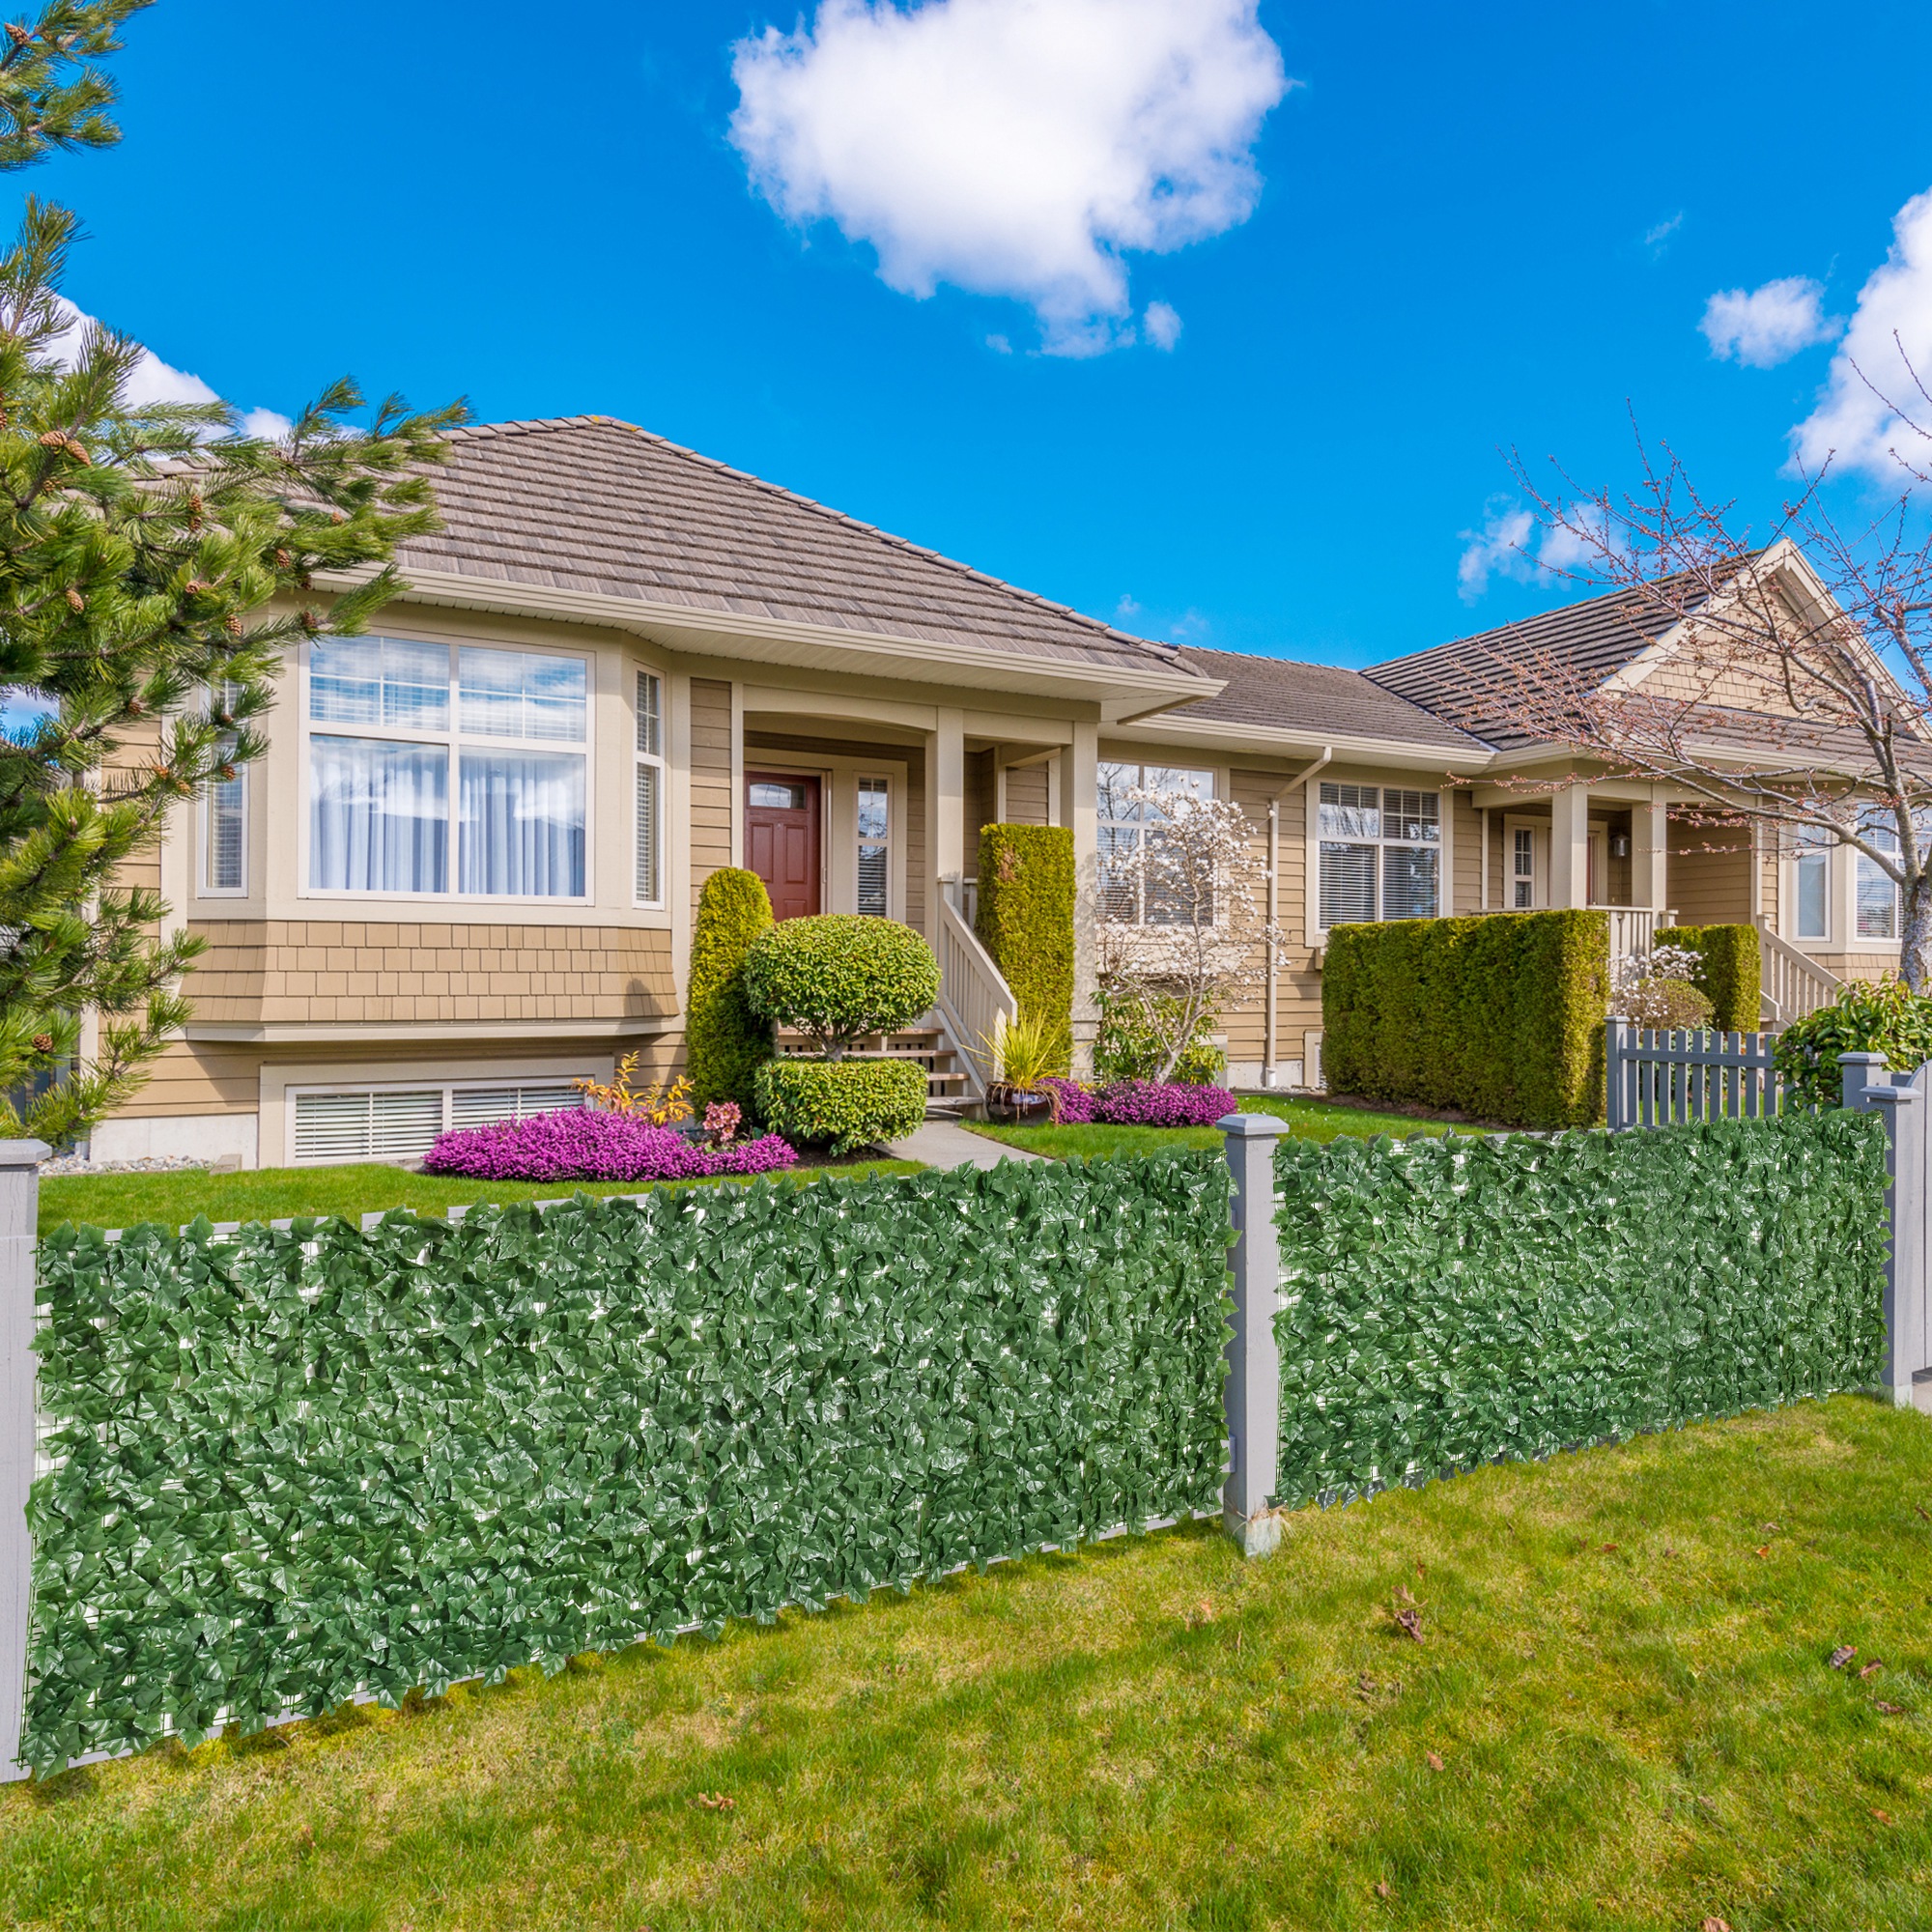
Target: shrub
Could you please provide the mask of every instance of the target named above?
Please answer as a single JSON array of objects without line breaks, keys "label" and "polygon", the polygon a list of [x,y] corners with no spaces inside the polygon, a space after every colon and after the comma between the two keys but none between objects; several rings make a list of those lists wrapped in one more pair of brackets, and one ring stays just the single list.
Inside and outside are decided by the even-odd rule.
[{"label": "shrub", "polygon": [[1710,1024],[1721,1032],[1756,1032],[1761,1026],[1761,956],[1758,930],[1747,923],[1662,928],[1657,935],[1658,944],[1685,948],[1699,954],[1701,963],[1694,981],[1709,998],[1713,1009]]},{"label": "shrub", "polygon": [[1714,1009],[1710,997],[1697,985],[1688,980],[1665,977],[1648,978],[1617,1002],[1622,1015],[1638,1028],[1653,1031],[1706,1031],[1714,1028]]},{"label": "shrub", "polygon": [[816,1039],[827,1059],[838,1059],[855,1038],[910,1026],[931,1006],[939,991],[939,967],[930,948],[920,935],[896,922],[858,915],[824,915],[786,920],[757,937],[746,961],[746,986],[753,1010]]},{"label": "shrub", "polygon": [[1055,1098],[1055,1122],[1067,1124],[1097,1122],[1110,1124],[1185,1127],[1211,1125],[1237,1109],[1237,1100],[1231,1091],[1214,1084],[1167,1083],[1140,1080],[1114,1083],[1091,1089],[1069,1080],[1054,1079],[1044,1083]]},{"label": "shrub", "polygon": [[1475,1116],[1536,1127],[1594,1124],[1604,1119],[1604,1017],[1608,992],[1608,915],[1581,909],[1343,925],[1331,933],[1323,972],[1323,1065],[1329,1087],[1338,1093],[1461,1110]]},{"label": "shrub", "polygon": [[1898,979],[1889,975],[1879,980],[1848,983],[1833,1003],[1792,1022],[1778,1034],[1773,1053],[1776,1071],[1800,1102],[1833,1108],[1841,1104],[1842,1078],[1837,1063],[1840,1053],[1882,1053],[1891,1070],[1913,1071],[1932,1058],[1932,997],[1913,994]]},{"label": "shrub", "polygon": [[[1143,998],[1112,995],[1104,981],[1098,990],[1099,1024],[1094,1049],[1094,1068],[1096,1079],[1103,1083],[1156,1080],[1167,1050],[1160,1029],[1150,1023]],[[1193,1085],[1213,1083],[1224,1070],[1225,1057],[1210,1037],[1217,1018],[1211,1011],[1201,1016],[1195,1036],[1175,1066],[1174,1081]],[[1177,997],[1155,995],[1153,1006],[1178,1018],[1182,1005]]]},{"label": "shrub", "polygon": [[617,1114],[584,1109],[565,1110],[441,1134],[423,1159],[425,1173],[490,1179],[650,1181],[763,1173],[795,1165],[797,1153],[777,1134],[735,1145],[707,1147],[668,1127]]},{"label": "shrub", "polygon": [[902,1137],[916,1130],[924,1118],[928,1085],[923,1065],[909,1058],[854,1058],[835,1061],[781,1056],[766,1063],[757,1074],[758,1107],[765,1122],[793,1141],[827,1145],[835,1155]]},{"label": "shrub", "polygon": [[767,890],[755,872],[726,867],[709,875],[700,893],[694,926],[689,962],[686,1030],[687,1072],[697,1106],[726,1099],[749,1111],[754,1104],[754,1077],[757,1067],[774,1053],[773,1025],[753,1010],[745,987],[745,960],[755,939],[774,924]]},{"label": "shrub", "polygon": [[1054,1069],[1064,1070],[1070,1062],[1074,953],[1075,877],[1071,831],[1067,828],[993,824],[981,828],[976,931],[1017,998],[1022,1020],[1038,1020],[1051,1029]]}]

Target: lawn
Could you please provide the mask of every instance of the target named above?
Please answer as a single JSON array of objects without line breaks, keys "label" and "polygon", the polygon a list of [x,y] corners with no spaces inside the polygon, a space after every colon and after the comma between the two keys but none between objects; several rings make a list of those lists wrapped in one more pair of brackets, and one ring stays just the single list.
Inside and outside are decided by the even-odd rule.
[{"label": "lawn", "polygon": [[[121,1229],[151,1220],[174,1228],[204,1214],[213,1221],[242,1221],[323,1214],[350,1216],[400,1207],[438,1216],[453,1205],[554,1198],[583,1192],[598,1196],[639,1192],[639,1183],[486,1181],[427,1176],[384,1163],[338,1166],[276,1168],[220,1174],[193,1170],[50,1177],[40,1181],[39,1226],[42,1235],[67,1221]],[[789,1181],[833,1172],[850,1175],[919,1172],[919,1163],[881,1159],[789,1170],[781,1179]],[[723,1179],[664,1183],[682,1187],[745,1183]]]},{"label": "lawn", "polygon": [[[1924,1926],[1932,1917],[1932,1423],[1845,1397],[1293,1516],[1278,1554],[1248,1565],[1208,1525],[1011,1565],[873,1603],[594,1660],[547,1684],[529,1671],[400,1714],[356,1711],[244,1744],[214,1743],[0,1790],[0,1920],[22,1927],[308,1932],[608,1932],[1103,1924],[1111,1928],[1696,1928],[1713,1917],[1741,1932]],[[1420,1643],[1392,1619],[1414,1599]]]},{"label": "lawn", "polygon": [[[1112,1156],[1143,1152],[1166,1146],[1220,1150],[1224,1137],[1214,1128],[1163,1128],[1091,1124],[1014,1127],[967,1122],[974,1131],[1017,1148],[1051,1157]],[[1338,1105],[1331,1102],[1275,1094],[1244,1094],[1237,1097],[1241,1111],[1272,1113],[1290,1122],[1294,1137],[1321,1142],[1347,1136],[1439,1134],[1455,1130],[1443,1122]]]}]

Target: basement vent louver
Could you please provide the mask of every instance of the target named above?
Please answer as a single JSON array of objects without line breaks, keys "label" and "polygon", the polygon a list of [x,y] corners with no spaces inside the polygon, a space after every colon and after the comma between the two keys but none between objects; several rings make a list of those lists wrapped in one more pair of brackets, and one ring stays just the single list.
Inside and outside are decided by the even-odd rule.
[{"label": "basement vent louver", "polygon": [[440,1087],[402,1091],[373,1091],[299,1094],[295,1096],[295,1163],[325,1164],[356,1160],[409,1159],[422,1155],[445,1128],[477,1126],[579,1105],[582,1097],[567,1080],[541,1084]]}]

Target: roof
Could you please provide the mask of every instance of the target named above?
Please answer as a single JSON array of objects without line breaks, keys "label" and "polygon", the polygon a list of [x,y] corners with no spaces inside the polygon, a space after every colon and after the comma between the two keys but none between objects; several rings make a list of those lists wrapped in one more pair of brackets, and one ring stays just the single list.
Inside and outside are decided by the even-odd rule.
[{"label": "roof", "polygon": [[765,618],[861,634],[1140,670],[1183,670],[1173,646],[1139,639],[609,416],[587,416],[459,427],[435,480],[443,529],[402,546],[402,565],[499,582],[617,596],[658,606]]},{"label": "roof", "polygon": [[1176,722],[1209,720],[1241,726],[1293,731],[1303,735],[1382,739],[1440,750],[1483,749],[1469,733],[1351,668],[1268,657],[1184,647],[1179,652],[1185,665],[1208,677],[1226,680],[1223,690],[1210,697],[1185,703],[1173,714]]},{"label": "roof", "polygon": [[[1517,750],[1542,739],[1512,721],[1513,706],[1524,690],[1537,684],[1595,688],[1631,664],[1673,626],[1678,616],[1664,605],[1623,589],[1368,668],[1367,678],[1472,732],[1499,750]],[[1658,580],[1671,588],[1692,584],[1688,574]]]}]

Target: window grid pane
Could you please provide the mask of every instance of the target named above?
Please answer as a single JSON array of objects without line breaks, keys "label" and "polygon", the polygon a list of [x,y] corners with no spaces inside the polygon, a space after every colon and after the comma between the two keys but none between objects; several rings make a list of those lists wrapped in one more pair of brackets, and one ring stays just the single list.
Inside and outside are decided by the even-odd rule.
[{"label": "window grid pane", "polygon": [[239,773],[235,779],[210,782],[206,802],[208,836],[206,887],[216,892],[240,892],[245,889],[245,775]]},{"label": "window grid pane", "polygon": [[448,753],[443,747],[314,734],[310,739],[311,835],[310,884],[317,890],[430,894],[446,890]]},{"label": "window grid pane", "polygon": [[316,640],[311,659],[310,715],[317,722],[386,726],[407,730],[440,732],[448,727],[449,651],[447,647],[376,637],[353,639],[327,638]]},{"label": "window grid pane", "polygon": [[554,742],[582,743],[585,733],[587,673],[582,660],[467,646],[459,650],[460,728],[465,735]]},{"label": "window grid pane", "polygon": [[863,916],[885,918],[889,913],[890,793],[888,781],[878,779],[861,779],[858,783],[857,827],[859,837],[856,909]]},{"label": "window grid pane", "polygon": [[1830,936],[1829,912],[1829,888],[1830,867],[1829,855],[1819,852],[1806,852],[1796,861],[1796,937],[1822,941]]},{"label": "window grid pane", "polygon": [[582,897],[584,892],[585,841],[583,759],[567,754],[466,752],[460,761],[459,891],[468,895]]},{"label": "window grid pane", "polygon": [[1857,877],[1857,927],[1860,938],[1891,939],[1897,937],[1897,887],[1888,874],[1870,858],[1859,855]]},{"label": "window grid pane", "polygon": [[639,671],[637,678],[637,752],[654,757],[662,755],[662,682],[655,674]]},{"label": "window grid pane", "polygon": [[1323,842],[1320,850],[1320,913],[1321,927],[1328,928],[1344,923],[1371,922],[1376,919],[1377,849],[1374,845]]},{"label": "window grid pane", "polygon": [[1439,856],[1435,851],[1412,846],[1393,845],[1383,848],[1382,890],[1382,916],[1385,920],[1433,919],[1437,913],[1437,867]]},{"label": "window grid pane", "polygon": [[637,766],[636,831],[636,897],[641,902],[654,905],[662,900],[662,768],[649,763]]}]

